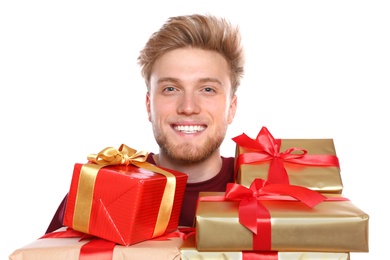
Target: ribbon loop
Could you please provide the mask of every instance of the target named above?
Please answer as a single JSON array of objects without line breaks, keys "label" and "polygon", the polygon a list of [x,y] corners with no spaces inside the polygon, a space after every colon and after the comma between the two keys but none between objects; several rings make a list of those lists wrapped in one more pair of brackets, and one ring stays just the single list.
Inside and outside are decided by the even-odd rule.
[{"label": "ribbon loop", "polygon": [[111,147],[107,147],[97,154],[91,154],[87,156],[88,161],[102,166],[115,165],[126,165],[133,164],[133,162],[145,162],[147,158],[148,154],[146,151],[136,151],[135,149],[131,148],[124,144],[122,144],[118,149]]},{"label": "ribbon loop", "polygon": [[228,183],[225,195],[225,200],[235,201],[239,201],[238,212],[239,213],[238,218],[240,223],[251,231],[254,235],[254,250],[271,250],[271,237],[272,233],[270,215],[268,210],[261,201],[263,197],[271,195],[274,200],[283,200],[285,195],[292,197],[311,208],[324,201],[326,197],[320,193],[300,186],[285,184],[274,184],[262,179],[255,179],[252,183],[249,188],[236,183]]}]

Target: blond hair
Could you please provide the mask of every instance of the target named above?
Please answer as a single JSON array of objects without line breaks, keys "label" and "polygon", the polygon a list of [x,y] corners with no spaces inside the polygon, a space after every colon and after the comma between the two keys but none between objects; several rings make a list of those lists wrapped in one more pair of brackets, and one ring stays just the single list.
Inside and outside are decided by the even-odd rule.
[{"label": "blond hair", "polygon": [[164,54],[168,52],[179,48],[192,47],[207,50],[214,51],[222,55],[226,60],[230,69],[231,75],[232,93],[235,93],[239,85],[244,72],[244,56],[243,49],[241,45],[241,35],[238,26],[233,26],[226,19],[220,18],[210,15],[205,15],[196,14],[192,15],[171,17],[166,22],[157,32],[153,33],[140,53],[138,59],[138,63],[141,67],[141,73],[149,90],[150,85],[150,78],[153,66],[156,60]]}]

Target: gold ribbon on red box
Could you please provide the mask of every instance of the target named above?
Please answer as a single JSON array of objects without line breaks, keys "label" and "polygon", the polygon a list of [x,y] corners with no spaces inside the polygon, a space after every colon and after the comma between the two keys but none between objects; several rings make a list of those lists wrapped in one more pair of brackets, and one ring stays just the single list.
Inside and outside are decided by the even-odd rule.
[{"label": "gold ribbon on red box", "polygon": [[250,150],[250,152],[246,152],[238,155],[236,165],[235,173],[237,174],[237,168],[243,164],[250,164],[267,161],[270,161],[270,165],[267,180],[273,183],[282,183],[289,184],[289,178],[286,170],[283,164],[285,162],[314,166],[334,166],[339,167],[339,161],[336,155],[313,155],[307,154],[307,150],[293,147],[281,152],[280,153],[281,139],[275,139],[271,134],[266,127],[262,127],[255,140],[249,137],[244,133],[232,139],[235,143],[243,148]]},{"label": "gold ribbon on red box", "polygon": [[164,233],[168,225],[172,210],[174,200],[176,185],[176,179],[173,174],[145,161],[147,160],[148,153],[144,151],[137,152],[137,151],[123,144],[118,149],[107,147],[97,154],[92,154],[88,155],[89,163],[83,165],[81,169],[73,220],[73,228],[88,234],[89,224],[93,198],[95,181],[99,170],[103,167],[113,165],[127,165],[131,164],[163,175],[167,178],[167,180],[160,206],[154,232],[152,237],[158,237]]},{"label": "gold ribbon on red box", "polygon": [[262,204],[261,200],[288,200],[299,201],[311,208],[324,201],[328,198],[316,191],[300,186],[278,183],[271,183],[262,179],[255,179],[249,188],[236,183],[228,183],[224,198],[208,196],[199,198],[200,201],[239,201],[238,212],[238,217],[239,223],[249,229],[253,234],[253,250],[270,251],[272,247],[271,242],[271,237],[272,233],[271,226],[271,218],[269,210]]}]

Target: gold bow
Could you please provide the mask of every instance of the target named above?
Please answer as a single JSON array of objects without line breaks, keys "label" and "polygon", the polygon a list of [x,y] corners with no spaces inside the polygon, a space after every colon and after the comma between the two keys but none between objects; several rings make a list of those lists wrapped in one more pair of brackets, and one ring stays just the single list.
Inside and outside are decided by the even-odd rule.
[{"label": "gold bow", "polygon": [[88,161],[93,163],[84,164],[81,169],[77,191],[73,222],[73,229],[74,229],[88,234],[90,217],[92,205],[95,181],[99,170],[103,167],[111,165],[127,165],[131,164],[163,175],[167,178],[166,186],[164,190],[155,227],[153,237],[159,236],[163,234],[168,226],[172,210],[176,186],[176,179],[173,174],[145,161],[148,155],[147,151],[140,151],[138,152],[124,144],[122,144],[118,150],[111,147],[107,147],[97,154],[91,154],[87,156]]},{"label": "gold bow", "polygon": [[134,164],[134,162],[145,162],[147,158],[148,154],[146,151],[141,151],[137,152],[136,150],[131,148],[124,144],[122,144],[118,150],[112,147],[107,147],[97,154],[91,154],[87,157],[89,161],[102,166],[113,165],[125,165]]}]

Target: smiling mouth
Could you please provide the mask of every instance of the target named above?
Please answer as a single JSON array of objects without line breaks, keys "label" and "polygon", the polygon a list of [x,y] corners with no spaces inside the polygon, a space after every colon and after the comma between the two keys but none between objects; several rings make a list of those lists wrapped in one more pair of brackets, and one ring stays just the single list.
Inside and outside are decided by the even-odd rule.
[{"label": "smiling mouth", "polygon": [[189,133],[187,134],[200,132],[206,129],[206,127],[205,126],[195,125],[187,125],[183,126],[176,126],[173,128],[177,131],[184,133]]}]

